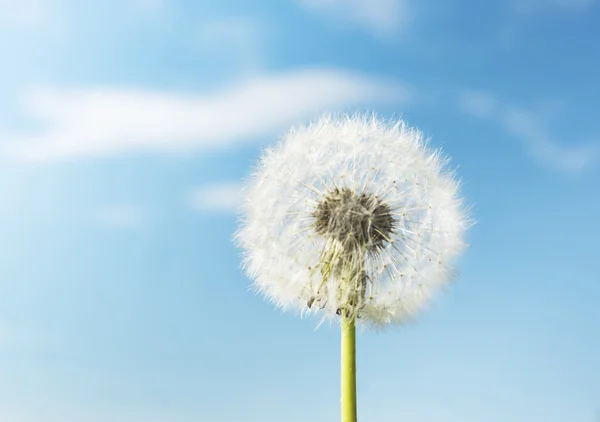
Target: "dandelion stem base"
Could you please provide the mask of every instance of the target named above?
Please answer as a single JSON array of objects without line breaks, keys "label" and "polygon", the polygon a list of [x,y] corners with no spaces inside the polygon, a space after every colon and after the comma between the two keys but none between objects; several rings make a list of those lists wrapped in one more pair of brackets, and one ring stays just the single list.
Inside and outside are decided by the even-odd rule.
[{"label": "dandelion stem base", "polygon": [[341,422],[357,422],[356,388],[356,343],[355,334],[356,330],[354,318],[346,315],[346,312],[342,311],[341,316],[342,321],[341,326]]}]

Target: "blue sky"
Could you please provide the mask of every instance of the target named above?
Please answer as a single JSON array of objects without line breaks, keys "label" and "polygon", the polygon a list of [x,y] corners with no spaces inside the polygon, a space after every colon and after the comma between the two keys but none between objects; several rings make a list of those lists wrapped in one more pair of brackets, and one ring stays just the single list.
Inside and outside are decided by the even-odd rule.
[{"label": "blue sky", "polygon": [[596,0],[447,1],[413,0],[230,0],[212,1],[138,0],[83,2],[71,0],[0,0],[0,385],[0,420],[9,422],[298,421],[336,421],[339,410],[339,333],[336,326],[316,328],[317,321],[275,311],[270,304],[250,292],[230,237],[236,226],[237,188],[252,169],[263,147],[274,142],[291,124],[305,121],[324,111],[376,111],[385,116],[400,116],[426,133],[453,158],[478,224],[469,233],[470,248],[460,262],[461,277],[413,325],[380,334],[365,332],[358,335],[359,419],[428,422],[553,422],[597,420],[600,410],[600,307],[600,263],[597,240],[600,236],[600,131],[598,127],[600,48],[600,6]]}]

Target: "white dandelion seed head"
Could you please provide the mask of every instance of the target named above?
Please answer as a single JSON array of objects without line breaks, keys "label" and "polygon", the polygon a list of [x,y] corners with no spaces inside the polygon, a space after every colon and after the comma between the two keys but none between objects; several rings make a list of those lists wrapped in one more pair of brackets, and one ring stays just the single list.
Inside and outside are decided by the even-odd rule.
[{"label": "white dandelion seed head", "polygon": [[358,323],[381,327],[408,321],[425,305],[435,292],[452,278],[452,262],[464,248],[463,235],[469,224],[469,219],[459,192],[459,185],[452,172],[446,170],[448,161],[439,151],[428,148],[422,134],[401,121],[390,124],[375,116],[326,116],[308,125],[293,128],[276,147],[265,152],[257,170],[245,185],[241,224],[235,236],[237,244],[244,250],[244,268],[255,288],[283,309],[294,309],[304,313],[320,313],[326,319],[337,318],[341,311],[353,315]]}]

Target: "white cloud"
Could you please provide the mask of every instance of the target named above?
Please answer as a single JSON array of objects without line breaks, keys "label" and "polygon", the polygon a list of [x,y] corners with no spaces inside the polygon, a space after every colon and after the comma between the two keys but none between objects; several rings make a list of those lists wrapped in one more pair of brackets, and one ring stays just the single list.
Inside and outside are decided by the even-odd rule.
[{"label": "white cloud", "polygon": [[[593,144],[574,146],[567,146],[553,138],[542,123],[540,118],[533,112],[500,103],[489,94],[481,91],[470,91],[466,90],[458,93],[456,101],[458,106],[461,111],[473,117],[492,120],[503,127],[506,131],[520,140],[530,155],[543,165],[554,170],[569,173],[581,173],[597,165],[600,160],[600,144]],[[549,102],[545,108],[549,110],[556,110],[561,104],[555,100]]]},{"label": "white cloud", "polygon": [[214,184],[198,187],[189,192],[186,198],[187,204],[193,209],[197,211],[210,211],[235,212],[240,204],[240,193],[243,185],[239,183],[227,182]]},{"label": "white cloud", "polygon": [[341,70],[313,69],[268,76],[255,77],[224,90],[203,94],[169,93],[144,90],[109,88],[95,88],[76,90],[37,91],[26,97],[24,103],[26,114],[40,129],[35,132],[8,133],[0,137],[5,153],[17,159],[28,161],[48,161],[120,154],[135,151],[176,152],[234,146],[251,138],[270,133],[281,128],[302,116],[311,115],[319,111],[375,102],[399,103],[408,100],[408,89],[400,84],[386,80],[364,76]]},{"label": "white cloud", "polygon": [[598,145],[572,146],[568,147],[557,142],[550,136],[534,114],[525,110],[517,109],[509,109],[502,118],[502,122],[506,130],[518,137],[522,140],[529,151],[536,159],[547,166],[556,170],[571,173],[580,173],[589,169],[596,165],[599,160],[600,149]]},{"label": "white cloud", "polygon": [[338,19],[356,24],[371,32],[381,36],[387,36],[393,34],[401,28],[407,25],[410,20],[410,11],[408,5],[408,0],[296,0],[302,5],[319,13],[325,14],[334,19]]},{"label": "white cloud", "polygon": [[143,223],[144,217],[142,210],[138,207],[133,205],[111,205],[103,208],[98,211],[96,216],[99,223],[103,226],[108,228],[123,229],[136,227]]}]

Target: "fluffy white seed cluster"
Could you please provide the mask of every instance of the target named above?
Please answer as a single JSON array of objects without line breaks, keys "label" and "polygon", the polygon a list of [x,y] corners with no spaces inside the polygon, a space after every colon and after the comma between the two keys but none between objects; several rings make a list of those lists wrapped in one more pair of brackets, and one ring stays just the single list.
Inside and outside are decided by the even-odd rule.
[{"label": "fluffy white seed cluster", "polygon": [[375,116],[327,116],[307,126],[293,128],[276,147],[265,152],[258,169],[245,186],[242,220],[235,239],[244,252],[244,268],[257,289],[282,308],[321,313],[324,318],[338,318],[342,311],[356,318],[358,323],[380,326],[405,322],[417,313],[437,289],[452,279],[451,261],[464,249],[463,235],[470,221],[459,193],[459,185],[452,173],[445,170],[448,162],[439,151],[428,148],[421,133],[400,121],[389,124]]}]

